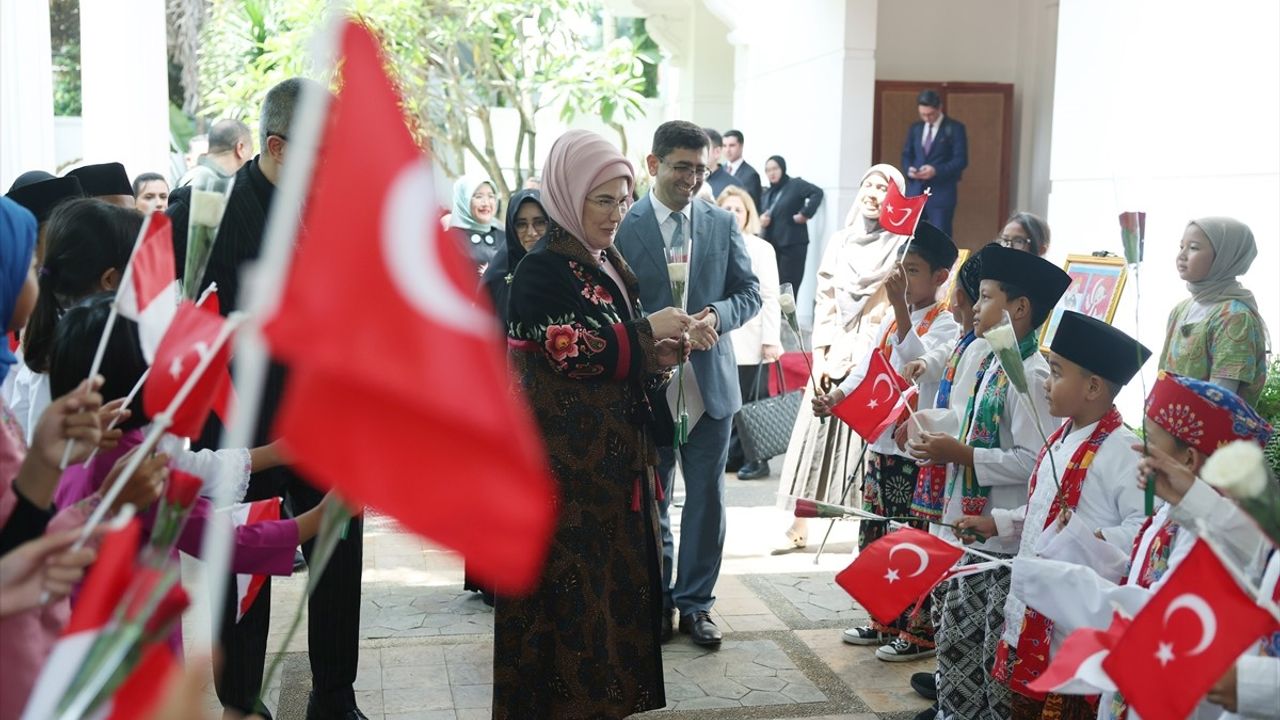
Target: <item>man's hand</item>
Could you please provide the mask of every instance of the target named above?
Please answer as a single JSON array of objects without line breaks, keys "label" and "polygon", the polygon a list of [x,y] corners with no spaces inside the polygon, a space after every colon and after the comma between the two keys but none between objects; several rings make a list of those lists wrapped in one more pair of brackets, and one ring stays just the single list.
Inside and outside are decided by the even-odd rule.
[{"label": "man's hand", "polygon": [[809,218],[801,213],[796,213],[793,217],[793,221],[797,224],[803,225],[808,222]]},{"label": "man's hand", "polygon": [[1138,487],[1145,490],[1149,478],[1154,478],[1156,495],[1167,502],[1177,505],[1195,482],[1195,475],[1189,468],[1158,448],[1148,445],[1145,449],[1142,444],[1134,444],[1131,449],[1141,453],[1145,450],[1148,454],[1140,459],[1137,469]]},{"label": "man's hand", "polygon": [[918,169],[916,176],[916,179],[925,180],[933,179],[936,175],[936,169],[931,165],[925,165]]},{"label": "man's hand", "polygon": [[922,434],[917,441],[909,443],[909,453],[916,459],[924,464],[947,464],[972,465],[972,448],[962,443],[954,437],[943,433],[926,432]]},{"label": "man's hand", "polygon": [[52,599],[59,599],[66,596],[83,577],[84,569],[94,561],[95,551],[90,548],[68,551],[81,532],[80,527],[58,533],[47,534],[18,546],[0,559],[0,618],[39,607],[42,594]]},{"label": "man's hand", "polygon": [[783,355],[783,348],[779,345],[774,345],[766,344],[762,346],[761,354],[764,362],[768,363],[777,361]]},{"label": "man's hand", "polygon": [[771,217],[767,212],[759,216],[759,221],[762,228],[768,228],[771,223]]},{"label": "man's hand", "polygon": [[718,323],[718,317],[712,308],[708,307],[692,316],[694,323],[690,326],[688,334],[694,350],[709,350],[718,341],[719,337],[716,327]]}]

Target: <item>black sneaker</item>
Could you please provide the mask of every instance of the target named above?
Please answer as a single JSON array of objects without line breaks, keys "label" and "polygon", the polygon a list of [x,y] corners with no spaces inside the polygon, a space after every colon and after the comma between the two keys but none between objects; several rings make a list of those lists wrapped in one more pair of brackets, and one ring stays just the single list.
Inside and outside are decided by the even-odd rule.
[{"label": "black sneaker", "polygon": [[889,643],[877,649],[876,656],[880,660],[888,662],[908,662],[936,656],[936,650],[932,648],[925,648],[921,646],[907,641],[901,638],[895,638]]},{"label": "black sneaker", "polygon": [[913,720],[934,720],[938,717],[939,707],[936,701],[933,706],[917,714]]},{"label": "black sneaker", "polygon": [[934,673],[930,672],[921,672],[912,674],[910,681],[910,685],[915,692],[926,699],[936,701],[937,695],[936,677]]},{"label": "black sneaker", "polygon": [[878,646],[883,645],[891,641],[893,637],[887,634],[880,632],[869,626],[863,626],[845,630],[842,635],[843,641],[848,644],[863,646]]}]

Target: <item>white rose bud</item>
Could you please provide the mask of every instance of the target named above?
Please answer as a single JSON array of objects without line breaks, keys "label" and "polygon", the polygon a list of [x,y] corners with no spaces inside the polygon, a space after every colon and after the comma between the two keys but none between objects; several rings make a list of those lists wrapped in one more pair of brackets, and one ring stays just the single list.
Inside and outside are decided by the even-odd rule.
[{"label": "white rose bud", "polygon": [[1001,324],[989,329],[984,333],[984,337],[994,351],[1009,350],[1016,348],[1018,344],[1014,330],[1011,325],[1005,324]]},{"label": "white rose bud", "polygon": [[190,223],[210,227],[216,227],[220,224],[226,205],[226,198],[223,193],[205,190],[192,190],[191,198]]},{"label": "white rose bud", "polygon": [[782,312],[789,315],[796,313],[796,307],[794,297],[791,293],[784,293],[779,295],[778,301]]},{"label": "white rose bud", "polygon": [[1268,480],[1265,457],[1261,448],[1255,443],[1238,439],[1220,448],[1210,456],[1202,468],[1201,477],[1209,484],[1221,490],[1231,497],[1239,499],[1253,498],[1262,494],[1266,487]]},{"label": "white rose bud", "polygon": [[686,280],[687,274],[687,262],[674,262],[668,264],[669,280],[675,282],[681,282]]}]

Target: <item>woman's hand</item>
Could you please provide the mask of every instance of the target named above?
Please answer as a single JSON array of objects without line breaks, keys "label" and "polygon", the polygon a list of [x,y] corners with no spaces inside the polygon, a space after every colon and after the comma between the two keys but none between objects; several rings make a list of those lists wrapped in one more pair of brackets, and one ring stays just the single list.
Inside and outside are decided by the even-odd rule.
[{"label": "woman's hand", "polygon": [[47,468],[58,469],[68,441],[76,443],[68,463],[81,462],[97,447],[102,437],[99,415],[99,411],[102,406],[102,395],[97,391],[104,381],[101,375],[87,380],[71,392],[53,401],[38,420],[33,436],[30,455]]},{"label": "woman's hand", "polygon": [[99,411],[98,416],[101,429],[101,438],[98,444],[99,450],[110,450],[117,447],[124,431],[115,426],[127,420],[131,415],[131,411],[125,407],[125,398],[120,398],[103,405]]},{"label": "woman's hand", "polygon": [[1149,445],[1135,444],[1131,448],[1140,453],[1147,453],[1139,462],[1137,469],[1138,487],[1145,490],[1150,479],[1155,479],[1155,494],[1167,502],[1177,505],[1195,482],[1195,475],[1189,468],[1158,448]]},{"label": "woman's hand", "polygon": [[[130,478],[113,503],[110,510],[113,514],[126,504],[133,504],[141,513],[159,498],[168,476],[169,455],[158,454],[144,460]],[[99,492],[103,497],[114,486],[137,449],[135,449],[120,457],[104,481]]]},{"label": "woman's hand", "polygon": [[668,307],[647,316],[655,339],[660,340],[682,337],[693,323],[693,319],[681,309],[674,307]]},{"label": "woman's hand", "polygon": [[82,531],[78,527],[58,533],[47,534],[18,546],[0,559],[0,618],[39,607],[42,595],[54,600],[65,597],[82,578],[86,567],[94,561],[96,554],[91,547],[73,551],[68,550]]},{"label": "woman's hand", "polygon": [[845,393],[838,388],[829,393],[814,398],[812,402],[813,414],[818,417],[822,417],[829,416],[833,407],[845,398]]},{"label": "woman's hand", "polygon": [[687,338],[680,339],[666,339],[658,341],[655,346],[658,362],[661,367],[674,367],[689,356],[689,347]]},{"label": "woman's hand", "polygon": [[954,464],[967,466],[972,464],[972,449],[952,436],[942,433],[927,432],[922,434],[917,441],[909,443],[909,454],[923,464]]}]

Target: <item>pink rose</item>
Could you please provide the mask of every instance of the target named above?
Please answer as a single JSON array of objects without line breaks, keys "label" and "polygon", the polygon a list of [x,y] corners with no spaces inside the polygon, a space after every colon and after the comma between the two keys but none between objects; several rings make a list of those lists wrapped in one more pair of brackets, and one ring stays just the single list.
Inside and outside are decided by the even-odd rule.
[{"label": "pink rose", "polygon": [[548,327],[546,334],[545,348],[555,362],[562,362],[567,358],[579,356],[577,343],[578,331],[570,325],[553,325]]}]

